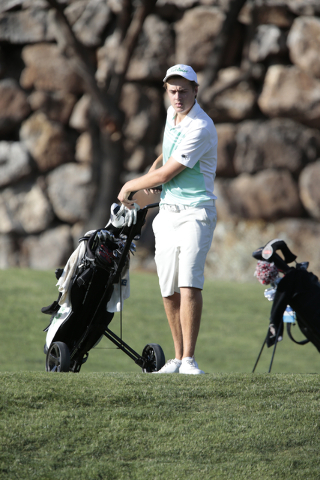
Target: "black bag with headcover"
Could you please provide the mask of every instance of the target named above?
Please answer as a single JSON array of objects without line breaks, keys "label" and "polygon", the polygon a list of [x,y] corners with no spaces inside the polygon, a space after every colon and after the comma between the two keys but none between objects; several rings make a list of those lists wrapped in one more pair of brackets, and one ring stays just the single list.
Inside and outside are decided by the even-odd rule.
[{"label": "black bag with headcover", "polygon": [[[317,349],[320,353],[320,284],[317,277],[311,272],[307,271],[308,266],[308,262],[299,263],[295,262],[295,266],[289,266],[289,264],[295,261],[297,257],[289,249],[285,242],[279,239],[275,239],[253,252],[252,256],[258,260],[273,263],[282,274],[283,272],[283,277],[278,279],[275,283],[275,292],[271,309],[269,329],[265,340],[253,370],[254,372],[265,344],[269,347],[274,346],[274,350],[269,370],[270,373],[274,355],[278,340],[282,336],[283,328],[283,316],[288,304],[296,314],[296,320],[301,331],[308,340],[296,341],[293,337],[291,331],[291,324],[287,322],[287,331],[291,340],[301,345],[311,342]],[[270,329],[270,325],[274,326],[275,333],[271,336]],[[283,258],[277,253],[279,250],[282,254]]]}]

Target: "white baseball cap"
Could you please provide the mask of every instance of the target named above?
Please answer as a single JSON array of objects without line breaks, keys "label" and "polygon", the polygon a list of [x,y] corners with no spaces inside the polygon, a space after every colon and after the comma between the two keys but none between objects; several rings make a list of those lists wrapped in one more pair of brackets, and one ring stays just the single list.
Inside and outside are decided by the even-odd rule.
[{"label": "white baseball cap", "polygon": [[194,70],[190,66],[181,64],[178,64],[171,67],[167,70],[165,78],[164,77],[163,82],[166,82],[169,77],[174,76],[181,76],[187,79],[187,80],[195,82],[198,86],[197,76]]}]

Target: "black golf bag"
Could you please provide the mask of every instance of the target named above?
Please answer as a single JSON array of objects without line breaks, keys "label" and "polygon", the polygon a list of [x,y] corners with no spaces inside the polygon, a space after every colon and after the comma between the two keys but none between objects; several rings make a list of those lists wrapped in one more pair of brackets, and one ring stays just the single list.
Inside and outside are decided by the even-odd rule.
[{"label": "black golf bag", "polygon": [[[263,348],[266,343],[268,347],[274,346],[274,353],[279,338],[282,337],[284,326],[283,317],[288,304],[296,314],[296,320],[299,327],[307,340],[297,341],[293,338],[291,331],[291,324],[287,322],[287,331],[291,340],[298,344],[303,345],[311,341],[320,353],[320,284],[317,277],[311,272],[307,271],[308,266],[308,262],[296,263],[294,267],[288,265],[296,260],[297,257],[291,252],[285,242],[279,239],[269,241],[271,242],[253,252],[252,256],[258,260],[273,263],[284,276],[275,280],[273,286],[275,290],[271,312],[268,332],[253,371],[255,370]],[[277,253],[278,251],[282,252],[283,258]],[[271,369],[274,354],[273,354],[269,372]],[[272,325],[274,329],[270,328]]]},{"label": "black golf bag", "polygon": [[[65,268],[56,271],[60,293],[57,301],[48,307],[42,309],[43,313],[52,313],[50,324],[45,330],[47,334],[44,350],[46,357],[46,371],[66,371],[79,372],[82,365],[86,362],[90,350],[105,336],[137,363],[145,373],[160,369],[165,363],[164,353],[158,344],[147,344],[141,356],[112,331],[108,327],[114,315],[115,307],[110,308],[110,303],[114,305],[118,303],[119,296],[121,301],[121,290],[128,280],[129,256],[136,250],[133,240],[139,238],[149,208],[158,206],[158,204],[151,204],[138,211],[135,224],[119,228],[110,223],[104,228],[90,232],[79,240],[79,246],[71,256]],[[116,296],[112,297],[115,290]]]}]

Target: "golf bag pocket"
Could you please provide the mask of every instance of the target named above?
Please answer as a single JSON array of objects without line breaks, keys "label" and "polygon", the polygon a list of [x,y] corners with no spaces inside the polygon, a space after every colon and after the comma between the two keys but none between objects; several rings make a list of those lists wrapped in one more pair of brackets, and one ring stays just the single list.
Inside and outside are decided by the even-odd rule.
[{"label": "golf bag pocket", "polygon": [[93,269],[91,268],[87,268],[78,276],[77,280],[76,280],[79,287],[81,287],[87,285],[90,281],[92,277],[93,273]]}]

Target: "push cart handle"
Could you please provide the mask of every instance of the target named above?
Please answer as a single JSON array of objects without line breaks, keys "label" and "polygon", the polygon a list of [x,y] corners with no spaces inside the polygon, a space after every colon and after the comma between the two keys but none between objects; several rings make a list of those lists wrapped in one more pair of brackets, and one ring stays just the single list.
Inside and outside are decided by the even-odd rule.
[{"label": "push cart handle", "polygon": [[132,200],[133,196],[138,192],[136,191],[134,191],[130,193],[128,197],[128,200]]},{"label": "push cart handle", "polygon": [[[128,200],[132,200],[133,196],[138,192],[136,191],[132,191],[134,192],[131,192],[128,198]],[[162,185],[160,185],[156,187],[153,188],[160,191],[162,191]]]},{"label": "push cart handle", "polygon": [[[143,210],[147,210],[151,208],[155,208],[159,206],[159,202],[155,203],[149,204],[142,208],[140,209]],[[133,196],[138,192],[136,191],[134,191],[130,193],[128,197],[128,200],[132,200]],[[160,190],[162,190],[162,187],[160,186],[158,187],[156,187]]]}]

